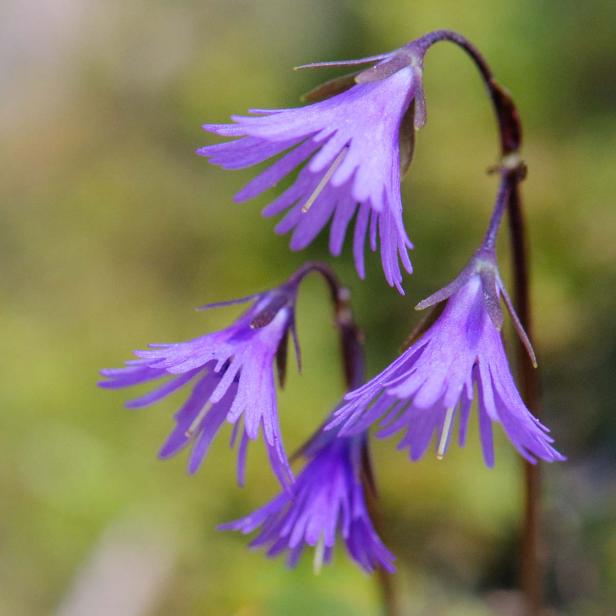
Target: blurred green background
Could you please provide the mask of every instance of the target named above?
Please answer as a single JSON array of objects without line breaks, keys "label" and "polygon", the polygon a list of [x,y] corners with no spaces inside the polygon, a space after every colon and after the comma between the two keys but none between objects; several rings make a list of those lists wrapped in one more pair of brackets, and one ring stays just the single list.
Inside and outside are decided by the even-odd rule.
[{"label": "blurred green background", "polygon": [[[544,542],[548,598],[555,614],[608,615],[616,603],[614,371],[616,367],[616,210],[613,196],[616,155],[615,2],[556,0],[407,2],[299,0],[294,1],[4,0],[0,7],[0,155],[3,222],[0,229],[2,354],[1,427],[0,613],[12,615],[107,614],[368,615],[379,613],[376,585],[338,550],[333,565],[314,577],[309,556],[294,572],[245,548],[246,538],[216,532],[216,524],[247,513],[278,491],[259,445],[250,452],[247,488],[234,486],[234,460],[223,433],[198,475],[187,477],[185,454],[164,463],[155,459],[181,396],[144,411],[123,411],[126,394],[97,390],[97,370],[118,365],[149,342],[183,340],[226,325],[239,312],[235,309],[196,313],[194,305],[240,296],[278,284],[306,258],[328,258],[324,240],[297,255],[258,213],[271,195],[238,207],[230,199],[255,171],[223,172],[193,154],[195,148],[214,141],[199,129],[203,122],[219,122],[250,107],[296,106],[299,96],[332,73],[293,73],[289,68],[305,62],[363,56],[391,49],[434,28],[456,28],[479,46],[520,107],[525,129],[525,157],[530,171],[524,190],[531,235],[536,333],[544,396],[543,415],[569,462],[544,468]],[[521,497],[520,461],[499,432],[496,468],[484,469],[475,433],[465,450],[453,448],[443,463],[429,458],[412,465],[390,439],[375,444],[374,455],[386,525],[385,540],[398,556],[397,586],[407,615],[516,614],[515,580]],[[367,282],[357,281],[348,251],[332,264],[352,290],[356,315],[366,333],[369,375],[389,363],[418,318],[411,306],[453,277],[475,247],[486,223],[497,182],[484,171],[497,157],[492,109],[471,63],[451,45],[439,45],[428,54],[425,79],[430,121],[418,137],[415,161],[403,188],[415,269],[404,299],[384,285],[377,257],[370,257]],[[298,315],[305,364],[303,376],[293,375],[279,400],[288,451],[300,444],[343,393],[327,293],[318,279],[303,286]],[[506,271],[506,236],[501,248]]]}]

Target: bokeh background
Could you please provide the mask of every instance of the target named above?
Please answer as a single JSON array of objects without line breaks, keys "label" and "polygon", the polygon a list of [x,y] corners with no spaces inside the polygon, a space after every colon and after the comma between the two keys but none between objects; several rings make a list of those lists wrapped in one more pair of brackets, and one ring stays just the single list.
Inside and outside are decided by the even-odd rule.
[{"label": "bokeh background", "polygon": [[[459,30],[477,44],[520,106],[525,129],[525,157],[530,170],[524,191],[531,234],[536,333],[543,388],[543,415],[569,462],[543,469],[547,594],[553,612],[586,616],[613,613],[616,598],[614,371],[616,367],[616,212],[613,195],[616,160],[615,2],[592,0],[457,1],[197,0],[4,0],[0,5],[0,149],[1,363],[0,496],[0,614],[99,614],[378,615],[376,583],[353,565],[341,549],[320,576],[313,576],[309,555],[294,572],[245,548],[246,538],[216,532],[217,523],[248,513],[278,491],[259,445],[251,449],[247,488],[234,486],[234,460],[223,435],[196,477],[186,475],[184,454],[164,463],[155,459],[180,398],[137,412],[122,410],[126,392],[112,393],[95,388],[99,368],[117,366],[148,342],[184,340],[228,324],[238,310],[194,311],[202,303],[241,296],[279,283],[306,258],[329,258],[323,240],[297,255],[258,213],[269,195],[238,207],[230,199],[253,172],[223,172],[192,153],[212,141],[199,127],[253,107],[293,106],[301,94],[334,73],[293,73],[291,66],[311,61],[363,56],[391,49],[441,26]],[[375,443],[374,455],[385,520],[385,540],[398,556],[397,583],[405,613],[458,615],[514,614],[521,493],[520,460],[499,434],[496,469],[484,469],[475,433],[465,450],[452,449],[443,463],[429,458],[412,465],[390,440]],[[393,358],[418,318],[411,306],[446,282],[463,265],[483,232],[497,183],[484,170],[496,160],[496,137],[491,108],[470,62],[451,45],[439,45],[428,54],[425,78],[430,120],[418,138],[415,161],[403,189],[416,270],[402,298],[386,286],[373,256],[365,284],[356,279],[347,250],[333,265],[352,290],[356,315],[367,336],[368,373],[375,374]],[[298,320],[306,363],[302,376],[292,375],[279,403],[288,450],[297,447],[343,394],[336,340],[324,285],[313,279],[302,288]],[[500,246],[506,272],[506,236]]]}]

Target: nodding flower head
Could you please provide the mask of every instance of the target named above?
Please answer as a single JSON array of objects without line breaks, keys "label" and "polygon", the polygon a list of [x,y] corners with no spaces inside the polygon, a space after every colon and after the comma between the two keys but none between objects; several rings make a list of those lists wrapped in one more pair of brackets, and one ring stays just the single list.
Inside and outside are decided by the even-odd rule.
[{"label": "nodding flower head", "polygon": [[273,364],[276,359],[283,376],[289,332],[293,338],[298,353],[294,316],[296,283],[292,282],[267,292],[223,304],[251,301],[252,305],[231,325],[225,329],[184,342],[168,344],[152,344],[149,349],[135,352],[138,359],[127,361],[125,368],[104,370],[100,373],[107,379],[99,384],[110,389],[126,387],[164,380],[157,388],[127,403],[127,408],[138,408],[150,405],[182,387],[193,385],[188,398],[174,417],[176,425],[159,453],[160,458],[167,458],[187,446],[192,446],[188,467],[190,473],[196,472],[206,456],[209,446],[225,421],[233,424],[232,447],[241,431],[238,453],[238,483],[243,484],[248,441],[257,439],[262,428],[272,468],[282,485],[288,487],[294,480],[281,439]]},{"label": "nodding flower head", "polygon": [[501,336],[502,314],[500,308],[500,296],[504,301],[534,363],[534,355],[499,276],[493,253],[482,249],[455,281],[418,305],[420,309],[447,300],[441,315],[424,333],[387,368],[365,385],[347,394],[346,403],[337,413],[332,425],[343,424],[342,434],[364,430],[375,421],[382,420],[378,436],[384,437],[402,431],[403,435],[398,448],[408,448],[412,461],[421,458],[435,435],[436,457],[442,458],[447,448],[455,418],[459,415],[459,444],[464,444],[471,407],[476,392],[480,435],[485,462],[489,467],[494,464],[492,422],[500,423],[509,440],[523,457],[533,463],[540,459],[550,462],[564,460],[563,456],[552,447],[548,429],[533,416],[521,398],[510,371]]},{"label": "nodding flower head", "polygon": [[371,572],[381,567],[393,572],[393,556],[381,541],[376,532],[367,509],[365,490],[361,475],[362,448],[367,445],[365,434],[347,438],[337,438],[334,432],[328,432],[317,437],[304,452],[309,461],[298,477],[290,492],[283,492],[271,501],[244,518],[222,525],[220,530],[233,530],[248,534],[259,528],[259,532],[251,543],[251,547],[265,547],[268,555],[272,557],[287,551],[289,566],[295,566],[306,546],[314,547],[314,568],[317,573],[322,564],[330,562],[337,535],[341,536],[352,559],[366,571]]},{"label": "nodding flower head", "polygon": [[266,110],[251,110],[252,116],[232,116],[234,124],[205,124],[205,130],[226,137],[237,137],[232,141],[200,148],[197,152],[225,169],[238,169],[252,166],[283,154],[235,196],[236,202],[250,199],[272,187],[302,165],[292,184],[262,211],[265,216],[284,215],[276,227],[278,233],[292,232],[291,249],[299,250],[308,246],[331,219],[329,247],[332,254],[340,255],[347,230],[354,216],[353,252],[357,272],[362,279],[365,275],[364,248],[367,234],[372,252],[380,242],[381,261],[387,282],[402,292],[400,262],[407,273],[413,271],[407,252],[412,246],[404,227],[400,191],[401,164],[404,171],[411,161],[415,130],[425,123],[425,106],[422,83],[423,48],[410,45],[391,53],[355,61],[313,64],[305,67],[344,66],[379,61],[374,67],[316,89],[317,98],[326,93],[332,96],[301,108]]}]

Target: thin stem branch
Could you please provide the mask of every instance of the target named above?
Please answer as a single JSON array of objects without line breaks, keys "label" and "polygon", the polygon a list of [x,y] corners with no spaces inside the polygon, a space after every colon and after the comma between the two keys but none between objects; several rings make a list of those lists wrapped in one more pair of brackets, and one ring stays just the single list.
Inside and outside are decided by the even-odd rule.
[{"label": "thin stem branch", "polygon": [[493,104],[497,119],[499,129],[500,149],[503,158],[519,151],[522,140],[522,130],[518,111],[513,100],[509,94],[495,79],[491,69],[482,55],[476,47],[462,35],[449,30],[437,30],[423,37],[416,42],[419,49],[425,51],[435,43],[442,41],[452,42],[464,50],[474,62],[483,80]]},{"label": "thin stem branch", "polygon": [[[542,568],[539,555],[540,545],[540,475],[539,466],[524,462],[524,489],[525,493],[524,522],[521,551],[522,571],[522,583],[527,599],[528,612],[530,616],[537,616],[542,610]],[[514,298],[520,320],[530,340],[533,339],[528,260],[528,250],[526,240],[526,233],[519,187],[516,185],[511,192],[509,200],[509,225],[513,262]],[[524,348],[518,343],[518,374],[523,398],[535,415],[539,416],[539,385],[537,371],[530,364]]]},{"label": "thin stem branch", "polygon": [[318,273],[327,284],[334,310],[334,321],[339,333],[340,341],[340,347],[345,384],[347,390],[356,388],[364,382],[365,378],[363,344],[363,335],[353,318],[350,302],[350,291],[341,284],[333,270],[326,263],[315,261],[306,263],[294,274],[293,279],[297,284],[306,276],[311,273]]},{"label": "thin stem branch", "polygon": [[[363,343],[363,334],[354,320],[351,308],[349,290],[341,284],[334,272],[327,264],[320,262],[307,262],[291,277],[295,284],[299,284],[304,277],[311,273],[318,273],[327,284],[334,309],[334,319],[339,335],[341,356],[346,390],[354,389],[365,383],[365,361]],[[375,528],[379,533],[383,527],[370,456],[368,433],[362,441],[361,465],[362,469],[361,477],[366,497],[366,505]],[[402,616],[399,608],[392,575],[381,566],[376,571],[383,609],[385,616]]]},{"label": "thin stem branch", "polygon": [[[514,294],[515,305],[522,325],[531,341],[533,340],[530,291],[529,257],[527,235],[524,219],[520,185],[526,174],[526,169],[518,156],[522,141],[521,121],[514,101],[505,89],[497,83],[489,66],[477,48],[461,35],[446,29],[427,34],[420,44],[426,50],[433,44],[440,41],[449,41],[461,47],[472,59],[479,71],[492,101],[498,125],[501,160],[500,168],[507,191],[506,201],[511,242]],[[537,616],[542,612],[543,598],[542,570],[539,558],[540,479],[539,466],[524,462],[524,485],[525,497],[521,552],[521,585],[525,597],[527,616]],[[529,409],[537,416],[539,415],[539,397],[538,374],[529,361],[524,345],[517,339],[517,353],[518,373],[522,396]]]},{"label": "thin stem branch", "polygon": [[[383,535],[383,522],[381,510],[379,504],[369,448],[369,438],[367,432],[363,440],[362,447],[362,482],[364,489],[366,500],[366,505],[372,522],[377,533],[381,536]],[[402,613],[395,587],[393,575],[383,567],[378,567],[375,573],[378,582],[384,616],[402,616]]]},{"label": "thin stem branch", "polygon": [[506,173],[501,180],[498,193],[493,210],[484,239],[482,244],[482,248],[492,251],[495,249],[495,244],[501,221],[509,200],[509,193],[511,189],[511,181]]}]

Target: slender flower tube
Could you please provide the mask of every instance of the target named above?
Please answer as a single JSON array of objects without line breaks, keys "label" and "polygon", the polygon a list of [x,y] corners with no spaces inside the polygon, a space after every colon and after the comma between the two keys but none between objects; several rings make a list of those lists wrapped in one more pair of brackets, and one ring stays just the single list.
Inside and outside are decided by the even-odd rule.
[{"label": "slender flower tube", "polygon": [[422,83],[423,46],[412,43],[391,53],[353,61],[315,64],[305,67],[345,66],[379,61],[376,65],[321,90],[336,92],[331,97],[301,108],[251,111],[252,116],[232,116],[233,124],[206,124],[203,129],[221,136],[238,138],[229,142],[203,147],[196,152],[225,169],[246,168],[283,154],[236,195],[235,201],[245,201],[262,193],[303,165],[292,184],[262,211],[265,216],[284,214],[275,231],[282,234],[292,231],[290,249],[299,250],[309,245],[331,219],[329,246],[331,253],[337,256],[341,253],[347,230],[355,213],[353,250],[356,269],[361,278],[365,277],[364,247],[367,234],[372,252],[380,242],[381,261],[387,282],[403,293],[400,263],[407,272],[413,271],[407,251],[412,245],[404,228],[400,190],[401,164],[406,167],[411,161],[414,130],[425,123],[425,106]]},{"label": "slender flower tube", "polygon": [[282,492],[267,504],[245,517],[220,526],[220,530],[234,530],[247,534],[259,529],[259,533],[251,542],[251,547],[265,547],[270,558],[286,551],[288,566],[295,566],[306,546],[315,547],[314,568],[317,573],[323,563],[330,563],[337,535],[341,535],[350,557],[368,573],[380,567],[392,572],[394,557],[377,535],[369,514],[361,474],[361,462],[362,448],[367,445],[367,433],[351,437],[337,438],[335,431],[319,432],[303,452],[309,461],[298,477],[290,492]]},{"label": "slender flower tube", "polygon": [[531,414],[519,394],[510,371],[500,332],[503,321],[499,298],[504,299],[516,329],[534,364],[535,356],[499,275],[494,250],[495,236],[507,198],[507,183],[504,181],[485,241],[464,270],[452,283],[417,305],[422,309],[447,300],[442,313],[430,328],[386,369],[363,386],[347,394],[346,404],[337,411],[330,426],[342,424],[341,434],[352,434],[366,429],[377,420],[382,420],[378,436],[385,437],[401,431],[405,433],[399,444],[400,449],[408,448],[412,461],[421,458],[436,434],[436,456],[442,459],[447,448],[455,418],[459,415],[459,444],[464,445],[471,406],[477,392],[480,435],[485,463],[491,467],[494,463],[492,423],[500,423],[512,444],[525,459],[534,464],[539,458],[548,462],[565,460],[552,446],[548,429]]},{"label": "slender flower tube", "polygon": [[135,352],[138,359],[126,362],[125,368],[100,371],[106,380],[100,383],[101,387],[113,389],[138,385],[165,379],[156,389],[126,403],[127,408],[144,408],[192,382],[192,392],[174,417],[176,426],[160,450],[159,458],[168,458],[187,446],[192,446],[188,467],[190,473],[196,472],[206,456],[209,446],[225,421],[234,425],[231,443],[233,447],[238,433],[242,434],[238,448],[238,483],[243,484],[248,441],[257,439],[262,428],[272,468],[282,485],[288,489],[293,477],[282,442],[278,415],[273,365],[275,359],[284,364],[289,332],[299,353],[295,331],[294,312],[298,278],[291,278],[289,282],[275,289],[242,299],[206,307],[249,301],[253,304],[228,328],[185,342],[170,344],[152,344],[149,349]]}]

